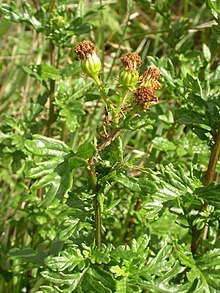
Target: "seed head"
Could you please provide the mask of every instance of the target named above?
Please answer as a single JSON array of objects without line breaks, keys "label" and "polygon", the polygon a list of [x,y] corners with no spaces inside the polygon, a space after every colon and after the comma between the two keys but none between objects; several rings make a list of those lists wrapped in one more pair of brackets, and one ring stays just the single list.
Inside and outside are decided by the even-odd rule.
[{"label": "seed head", "polygon": [[76,46],[74,50],[80,60],[84,60],[88,58],[93,55],[93,54],[95,51],[95,45],[91,42],[87,40],[85,40],[81,42]]},{"label": "seed head", "polygon": [[77,45],[74,50],[78,57],[81,61],[81,66],[83,71],[88,75],[94,79],[97,79],[97,74],[100,72],[101,68],[101,62],[97,55],[96,54],[95,49],[95,45],[91,42],[87,40],[84,40]]},{"label": "seed head", "polygon": [[129,53],[124,56],[123,55],[120,59],[123,65],[125,70],[128,70],[133,72],[134,71],[138,71],[139,68],[141,63],[141,59],[139,55],[135,52],[131,53]]},{"label": "seed head", "polygon": [[140,66],[141,62],[141,59],[139,55],[135,52],[131,53],[129,53],[124,56],[123,56],[119,59],[121,60],[124,67],[119,73],[119,84],[120,84],[125,87],[131,88],[138,82],[139,76],[138,70]]},{"label": "seed head", "polygon": [[140,86],[139,86],[134,94],[134,100],[136,103],[138,105],[145,110],[148,108],[149,104],[153,104],[158,102],[158,100],[156,96],[153,88],[148,86],[142,86],[144,85]]},{"label": "seed head", "polygon": [[158,67],[154,66],[150,66],[143,74],[140,78],[140,80],[142,83],[142,85],[148,86],[154,88],[152,89],[156,90],[160,88],[160,82],[159,84],[158,80],[160,77],[160,71]]}]

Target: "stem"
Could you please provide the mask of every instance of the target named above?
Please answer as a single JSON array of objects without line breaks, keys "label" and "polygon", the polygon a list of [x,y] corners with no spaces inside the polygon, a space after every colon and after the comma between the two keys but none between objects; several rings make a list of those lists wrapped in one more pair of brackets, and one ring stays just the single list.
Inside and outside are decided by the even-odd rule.
[{"label": "stem", "polygon": [[92,77],[94,81],[95,81],[99,88],[100,94],[102,98],[107,106],[107,108],[112,109],[110,110],[114,111],[114,108],[110,100],[109,99],[109,98],[105,91],[105,87],[104,84],[102,84],[98,76],[99,75],[93,75]]},{"label": "stem", "polygon": [[[55,80],[50,80],[50,87],[49,108],[49,116],[47,128],[47,132],[48,136],[52,136],[51,129],[51,127],[55,119],[54,118],[54,106],[55,88]],[[51,40],[49,44],[50,60],[50,64],[55,67],[55,47]]]},{"label": "stem", "polygon": [[94,203],[95,217],[95,241],[97,248],[101,248],[101,207],[100,203],[98,199],[98,198],[97,194],[94,199]]},{"label": "stem", "polygon": [[123,87],[122,88],[121,93],[119,97],[118,104],[114,112],[114,121],[117,125],[119,123],[119,119],[118,116],[120,112],[122,106],[125,100],[127,93],[127,88]]},{"label": "stem", "polygon": [[[220,127],[219,125],[218,131],[214,138],[214,144],[212,148],[210,157],[208,167],[204,180],[204,185],[208,185],[215,180],[215,171],[217,163],[219,158],[220,152]],[[194,253],[195,254],[199,243],[200,237],[202,233],[202,230],[197,230],[194,226],[192,229],[192,234],[191,249],[192,253]],[[207,204],[203,204],[205,205],[202,205],[200,210],[202,211],[207,209]],[[207,236],[207,225],[204,232]]]},{"label": "stem", "polygon": [[[51,127],[55,119],[54,116],[54,105],[55,87],[55,80],[50,79],[50,88],[49,107],[49,117],[47,127],[47,134],[48,136],[52,136],[52,134]],[[51,66],[55,67],[55,48],[54,43],[50,39],[49,46],[50,62]],[[51,0],[51,1],[49,9],[49,24],[51,19],[53,10],[56,4],[56,0]]]},{"label": "stem", "polygon": [[217,163],[219,158],[220,152],[220,125],[217,133],[214,139],[214,143],[210,157],[209,163],[205,178],[204,180],[204,184],[207,185],[214,181],[215,177],[215,171]]},{"label": "stem", "polygon": [[33,3],[36,9],[39,10],[41,6],[40,5],[37,0],[32,0]]},{"label": "stem", "polygon": [[96,173],[94,163],[94,158],[91,158],[89,161],[89,166],[90,166],[89,170],[89,174],[90,184],[93,191],[96,194],[94,198],[94,203],[95,221],[95,243],[97,247],[97,248],[101,248],[101,207],[98,196],[98,186]]}]

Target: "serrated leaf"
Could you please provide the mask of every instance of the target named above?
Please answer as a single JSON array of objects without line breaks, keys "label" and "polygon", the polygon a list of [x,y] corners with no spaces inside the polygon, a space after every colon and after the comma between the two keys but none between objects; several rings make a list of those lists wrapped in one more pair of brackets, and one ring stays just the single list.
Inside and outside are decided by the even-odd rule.
[{"label": "serrated leaf", "polygon": [[35,179],[42,176],[46,175],[49,173],[55,172],[54,171],[54,170],[59,164],[63,162],[63,157],[54,157],[50,160],[45,161],[37,163],[36,162],[36,166],[29,169],[26,175],[28,178]]},{"label": "serrated leaf", "polygon": [[112,293],[114,291],[116,287],[116,281],[113,277],[112,274],[101,268],[100,266],[96,265],[91,268],[88,269],[87,273],[89,274],[95,279],[101,282],[105,287],[110,289]]},{"label": "serrated leaf", "polygon": [[32,140],[26,140],[25,145],[26,149],[30,152],[35,155],[42,156],[64,156],[69,153],[69,148],[65,143],[61,141],[56,139],[38,135],[34,135]]},{"label": "serrated leaf", "polygon": [[46,280],[55,284],[66,285],[71,285],[71,289],[73,290],[76,289],[76,288],[80,282],[84,274],[86,269],[81,273],[69,274],[65,274],[61,272],[59,273],[45,271],[41,272],[42,277]]},{"label": "serrated leaf", "polygon": [[62,224],[65,228],[62,229],[59,234],[59,239],[63,241],[65,241],[71,237],[71,236],[75,231],[77,227],[78,222],[79,224],[79,219],[74,219],[70,220],[67,220]]},{"label": "serrated leaf", "polygon": [[84,262],[84,258],[81,253],[79,249],[71,249],[69,252],[65,251],[64,250],[61,254],[61,256],[55,257],[48,257],[45,262],[48,267],[54,271],[63,271],[67,269],[69,271],[75,270],[74,269],[75,267]]},{"label": "serrated leaf", "polygon": [[[98,293],[112,293],[114,292],[105,286],[103,284],[100,280],[95,279],[94,276],[89,273],[90,272],[92,271],[90,271],[85,274],[85,278],[88,283],[90,286],[90,288],[91,292]],[[87,292],[89,292],[88,290]]]},{"label": "serrated leaf", "polygon": [[129,176],[127,176],[123,174],[120,174],[114,178],[114,182],[115,180],[116,182],[121,184],[127,188],[133,191],[141,192],[141,189],[136,179],[136,178]]}]

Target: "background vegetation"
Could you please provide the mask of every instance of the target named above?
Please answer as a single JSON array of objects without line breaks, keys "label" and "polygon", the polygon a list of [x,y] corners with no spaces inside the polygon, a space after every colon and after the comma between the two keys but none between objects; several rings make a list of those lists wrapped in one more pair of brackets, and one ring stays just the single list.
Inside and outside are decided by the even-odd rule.
[{"label": "background vegetation", "polygon": [[[220,292],[220,246],[219,242],[220,188],[219,178],[220,166],[218,161],[220,148],[220,67],[219,63],[220,43],[220,2],[212,0],[144,1],[90,1],[35,0],[31,1],[2,1],[0,8],[0,45],[1,49],[0,78],[0,200],[0,291],[5,293],[36,292],[101,292],[105,293],[154,292]],[[161,87],[157,92],[158,102],[145,111],[132,105],[133,94],[139,84],[127,90],[128,98],[123,106],[120,122],[115,114],[122,93],[118,83],[118,75],[122,67],[119,57],[130,52],[136,52],[142,57],[141,74],[151,65],[157,66],[161,73],[160,81]],[[74,51],[75,46],[84,39],[92,41],[96,46],[96,52],[103,64],[100,75],[101,85],[97,85],[92,78],[84,75]],[[107,117],[105,106],[113,105]],[[132,106],[136,111],[131,115]]]}]

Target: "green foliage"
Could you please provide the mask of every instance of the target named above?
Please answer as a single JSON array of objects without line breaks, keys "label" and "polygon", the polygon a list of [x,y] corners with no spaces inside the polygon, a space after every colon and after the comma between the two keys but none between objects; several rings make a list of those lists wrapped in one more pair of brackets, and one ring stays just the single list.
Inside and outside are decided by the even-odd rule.
[{"label": "green foliage", "polygon": [[[36,292],[116,293],[149,292],[220,292],[220,248],[219,244],[220,186],[219,178],[220,128],[220,111],[219,88],[220,68],[218,64],[220,27],[220,7],[218,1],[118,1],[113,3],[102,1],[95,7],[91,1],[9,1],[0,5],[1,62],[0,85],[1,102],[0,109],[0,183],[1,187],[0,226],[0,291],[5,293]],[[88,77],[74,49],[82,39],[94,42],[97,56],[86,52],[90,73]],[[141,67],[133,72],[128,68],[122,68],[119,56],[136,51],[142,59]],[[150,66],[156,66],[160,72],[160,91],[155,71],[143,78]],[[138,99],[137,93],[143,82],[147,83],[147,96]],[[133,77],[132,83],[120,84],[124,77]],[[99,64],[95,71],[92,66]]]}]

